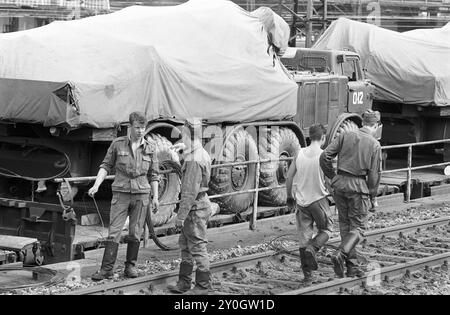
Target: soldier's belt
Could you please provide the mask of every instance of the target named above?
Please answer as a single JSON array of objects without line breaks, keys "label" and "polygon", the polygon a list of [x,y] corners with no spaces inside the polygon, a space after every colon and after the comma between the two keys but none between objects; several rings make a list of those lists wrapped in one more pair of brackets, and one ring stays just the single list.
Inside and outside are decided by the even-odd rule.
[{"label": "soldier's belt", "polygon": [[337,174],[340,175],[344,176],[360,178],[365,180],[366,179],[366,175],[355,175],[348,172],[343,171],[339,170],[338,170]]}]

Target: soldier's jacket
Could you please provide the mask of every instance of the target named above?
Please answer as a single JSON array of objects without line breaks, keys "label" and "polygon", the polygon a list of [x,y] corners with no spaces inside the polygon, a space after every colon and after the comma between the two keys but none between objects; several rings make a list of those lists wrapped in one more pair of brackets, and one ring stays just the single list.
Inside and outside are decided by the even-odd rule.
[{"label": "soldier's jacket", "polygon": [[158,170],[158,163],[156,157],[155,148],[148,142],[144,139],[140,146],[136,149],[136,156],[133,155],[130,138],[126,136],[116,138],[111,144],[103,161],[100,167],[105,169],[109,174],[115,168],[115,179],[112,185],[112,192],[141,193],[150,193],[151,187],[147,178],[149,172],[150,181],[159,181]]},{"label": "soldier's jacket", "polygon": [[[381,147],[378,141],[369,133],[368,129],[363,127],[356,131],[352,131],[341,134],[331,142],[320,156],[320,165],[326,176],[332,180],[332,185],[334,189],[340,191],[367,194],[372,197],[376,197],[377,192],[381,175]],[[332,159],[338,155],[337,167],[338,171],[337,176],[332,166]]]},{"label": "soldier's jacket", "polygon": [[209,203],[205,198],[201,198],[202,194],[207,192],[210,179],[211,169],[211,159],[208,153],[198,144],[190,153],[185,153],[183,167],[182,165],[181,195],[179,211],[177,215],[180,220],[185,220],[190,210],[195,208],[202,209],[209,205]]}]

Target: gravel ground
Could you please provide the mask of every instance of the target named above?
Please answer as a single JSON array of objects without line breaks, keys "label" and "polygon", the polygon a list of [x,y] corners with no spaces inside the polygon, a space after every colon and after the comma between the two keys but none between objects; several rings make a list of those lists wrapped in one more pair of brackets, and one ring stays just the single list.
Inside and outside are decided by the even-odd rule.
[{"label": "gravel ground", "polygon": [[[376,212],[369,217],[368,224],[368,229],[376,229],[381,228],[441,217],[450,215],[450,207],[440,207],[432,210],[428,209],[413,208],[393,213]],[[291,246],[295,246],[297,242],[295,234],[288,234],[277,238],[269,242],[256,245],[243,247],[237,245],[229,249],[213,251],[209,253],[211,262],[216,262],[251,254],[260,253],[276,248],[280,249]],[[96,283],[88,279],[81,279],[81,281],[74,281],[69,279],[58,284],[46,287],[21,289],[0,293],[4,295],[38,295],[43,294],[48,295],[67,292],[74,290],[111,282],[123,281],[123,266],[117,266],[115,276],[113,280],[104,280]],[[173,259],[175,260],[161,261],[153,260],[137,266],[140,276],[153,274],[166,271],[177,270],[181,259]],[[436,290],[443,290],[444,294],[448,294],[448,275],[447,277],[447,284],[439,286]],[[335,221],[335,229],[334,236],[338,236],[338,223]],[[433,286],[435,282],[431,281],[429,286]],[[420,294],[418,290],[417,293],[410,294]],[[298,265],[296,271],[299,271]],[[295,222],[290,223],[295,224]]]},{"label": "gravel ground", "polygon": [[450,295],[450,275],[448,267],[438,267],[428,271],[421,271],[408,276],[404,276],[397,280],[383,281],[377,286],[366,288],[360,288],[344,292],[343,295]]}]

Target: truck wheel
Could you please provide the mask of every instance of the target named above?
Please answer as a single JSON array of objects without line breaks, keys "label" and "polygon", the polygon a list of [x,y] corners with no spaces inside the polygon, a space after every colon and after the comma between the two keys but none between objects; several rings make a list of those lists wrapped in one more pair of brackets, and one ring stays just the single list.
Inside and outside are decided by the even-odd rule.
[{"label": "truck wheel", "polygon": [[[164,170],[171,167],[164,162],[171,161],[179,165],[179,157],[177,153],[171,149],[172,143],[166,138],[157,134],[149,134],[148,140],[155,143],[156,153],[159,164],[159,169]],[[181,188],[181,184],[179,176],[175,173],[171,173],[169,174],[161,175],[161,179],[159,183],[158,195],[160,204],[178,200]],[[174,211],[177,205],[172,205],[161,206],[156,214],[152,213],[152,221],[154,226],[159,226],[164,224],[171,220],[174,215]]]},{"label": "truck wheel", "polygon": [[[246,190],[255,188],[256,164],[238,165],[237,166],[216,168],[212,170],[210,185],[211,194],[222,194]],[[258,156],[256,143],[249,133],[242,129],[240,129],[231,135],[224,145],[224,147],[222,159],[223,163],[240,162],[255,160]],[[253,203],[254,193],[243,194],[228,196],[212,200],[220,205],[221,212],[226,213],[239,213],[246,210]]]},{"label": "truck wheel", "polygon": [[[336,121],[331,130],[330,133],[328,133],[325,144],[324,143],[323,148],[325,148],[337,137],[342,133],[343,133],[360,129],[359,128],[359,126],[354,121],[349,118],[344,119]],[[334,158],[332,161],[333,168],[337,171],[337,158]]]},{"label": "truck wheel", "polygon": [[347,118],[345,119],[336,121],[335,126],[334,124],[332,128],[328,134],[327,137],[324,147],[328,146],[328,144],[332,142],[335,138],[339,136],[339,134],[351,131],[360,129],[356,122],[350,119],[351,118]]},{"label": "truck wheel", "polygon": [[[273,129],[271,132],[271,136],[266,139],[262,138],[261,137],[259,150],[261,159],[276,159],[290,157],[295,157],[300,148],[299,140],[294,132],[288,128],[279,128],[279,130]],[[261,187],[273,187],[286,184],[287,174],[291,161],[272,161],[274,162],[263,163],[261,164],[260,173],[260,179],[259,183]],[[286,203],[286,188],[280,188],[259,192],[259,200],[262,205],[275,206],[280,206]]]}]

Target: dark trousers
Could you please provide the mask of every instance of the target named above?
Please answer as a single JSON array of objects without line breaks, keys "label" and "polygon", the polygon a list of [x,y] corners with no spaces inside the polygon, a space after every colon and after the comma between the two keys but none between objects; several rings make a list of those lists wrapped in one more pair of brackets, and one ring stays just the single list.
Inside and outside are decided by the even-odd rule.
[{"label": "dark trousers", "polygon": [[[334,196],[335,205],[338,211],[339,225],[341,239],[345,238],[349,232],[356,232],[359,236],[363,235],[366,228],[368,215],[368,211],[371,205],[369,196],[364,194],[335,191]],[[348,258],[351,262],[356,263],[356,252],[354,247],[348,255]]]}]

